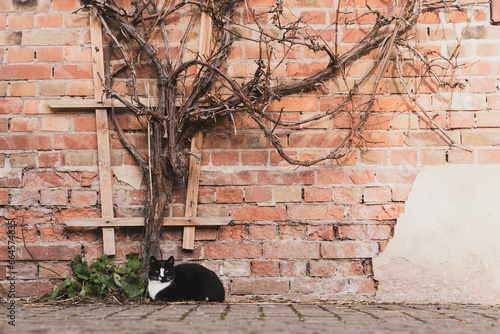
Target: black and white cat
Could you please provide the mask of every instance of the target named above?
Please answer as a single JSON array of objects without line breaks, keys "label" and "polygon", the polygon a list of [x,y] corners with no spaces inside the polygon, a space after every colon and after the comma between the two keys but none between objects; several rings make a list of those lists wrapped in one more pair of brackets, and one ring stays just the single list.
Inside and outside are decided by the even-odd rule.
[{"label": "black and white cat", "polygon": [[214,302],[223,302],[225,297],[225,292],[222,283],[214,272],[198,264],[181,264],[174,267],[174,259],[172,255],[168,260],[158,260],[152,255],[150,261],[148,291],[152,300],[180,301],[185,300],[205,301]]}]

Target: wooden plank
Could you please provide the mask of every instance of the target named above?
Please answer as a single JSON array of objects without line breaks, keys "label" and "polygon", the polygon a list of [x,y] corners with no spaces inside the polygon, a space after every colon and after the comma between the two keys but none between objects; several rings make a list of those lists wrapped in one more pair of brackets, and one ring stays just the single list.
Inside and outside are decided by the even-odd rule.
[{"label": "wooden plank", "polygon": [[[144,226],[144,217],[132,217],[130,218],[90,218],[86,219],[76,218],[72,218],[64,219],[63,221],[67,226],[78,227],[102,227],[111,226],[116,227],[121,226],[125,226],[129,227],[134,226]],[[163,220],[163,226],[211,226],[226,225],[233,219],[230,217],[194,217],[190,218],[178,217],[165,217]]]},{"label": "wooden plank", "polygon": [[[101,205],[102,217],[110,218],[114,216],[113,208],[112,185],[111,160],[110,155],[110,140],[108,126],[107,109],[96,109],[96,114],[97,136],[100,189]],[[99,99],[102,94],[102,84],[99,75],[104,79],[104,62],[101,23],[95,15],[90,15],[90,25],[93,72],[94,98]],[[116,254],[115,245],[115,239],[114,228],[102,228],[103,236],[103,250],[105,254],[112,255]]]},{"label": "wooden plank", "polygon": [[[185,217],[196,217],[198,200],[201,163],[201,155],[203,140],[203,131],[198,131],[192,139],[191,145],[188,182],[186,197]],[[192,250],[194,249],[195,227],[185,227],[183,235],[183,249]]]},{"label": "wooden plank", "polygon": [[[126,106],[119,101],[115,99],[59,99],[57,100],[47,100],[47,103],[51,109],[58,111],[74,112],[76,110],[85,109],[108,108],[114,107],[117,109],[122,109]],[[140,98],[139,100],[145,105],[149,104],[147,98]],[[150,106],[157,106],[157,99],[151,99]]]}]

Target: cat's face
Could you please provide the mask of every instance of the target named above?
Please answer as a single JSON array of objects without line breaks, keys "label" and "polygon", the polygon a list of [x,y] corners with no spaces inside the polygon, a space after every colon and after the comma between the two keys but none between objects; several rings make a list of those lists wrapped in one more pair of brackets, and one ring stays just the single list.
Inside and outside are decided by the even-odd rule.
[{"label": "cat's face", "polygon": [[151,256],[150,261],[150,267],[148,276],[149,280],[164,282],[169,282],[173,280],[175,276],[174,267],[174,259],[172,256],[167,260],[158,260],[153,256]]}]

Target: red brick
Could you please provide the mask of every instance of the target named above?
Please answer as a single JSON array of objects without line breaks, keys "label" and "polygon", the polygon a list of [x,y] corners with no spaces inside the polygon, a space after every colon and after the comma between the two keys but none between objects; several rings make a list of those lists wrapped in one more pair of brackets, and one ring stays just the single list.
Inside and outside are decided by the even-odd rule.
[{"label": "red brick", "polygon": [[92,71],[92,64],[79,64],[77,65],[66,65],[56,66],[54,69],[54,79],[92,79],[93,76]]},{"label": "red brick", "polygon": [[246,225],[231,225],[229,226],[221,226],[220,229],[219,240],[244,240],[246,236]]},{"label": "red brick", "polygon": [[328,204],[288,204],[287,207],[287,215],[289,219],[319,220],[339,220],[344,218],[344,206],[340,205]]},{"label": "red brick", "polygon": [[[53,244],[51,245],[29,245],[28,248],[30,252],[36,260],[47,260],[51,261],[62,260],[71,260],[76,254],[80,254],[81,248],[79,244],[71,245],[73,246],[63,245],[59,245]],[[18,247],[19,260],[31,260],[31,257],[25,247]]]},{"label": "red brick", "polygon": [[233,134],[230,138],[230,149],[261,149],[270,148],[271,146],[267,138],[262,134]]},{"label": "red brick", "polygon": [[321,133],[292,133],[290,136],[289,143],[290,147],[309,147],[328,148],[335,147],[340,144],[344,137],[344,136],[339,134]]},{"label": "red brick", "polygon": [[48,225],[50,226],[41,226],[39,229],[40,235],[40,239],[43,241],[51,241],[49,242],[58,241],[63,241],[68,240],[68,228],[65,226],[52,226]]},{"label": "red brick", "polygon": [[254,203],[267,203],[271,201],[272,199],[272,190],[266,187],[246,187],[245,190],[245,202]]},{"label": "red brick", "polygon": [[217,166],[234,166],[239,164],[239,157],[238,152],[232,151],[233,150],[229,150],[221,152],[216,152],[212,153],[212,165]]},{"label": "red brick", "polygon": [[311,261],[310,266],[310,276],[315,277],[313,276],[326,277],[333,276],[336,274],[337,266],[336,262],[332,261],[329,261],[321,260],[319,261]]},{"label": "red brick", "polygon": [[370,183],[374,182],[375,176],[375,172],[371,170],[354,170],[349,173],[350,180],[351,179],[354,184],[363,184]]},{"label": "red brick", "polygon": [[307,235],[308,236],[308,240],[332,240],[334,239],[333,226],[329,225],[310,225],[309,228]]},{"label": "red brick", "polygon": [[38,119],[36,118],[13,118],[11,122],[11,131],[16,132],[32,132],[38,130]]},{"label": "red brick", "polygon": [[59,62],[63,61],[63,49],[58,47],[56,48],[37,49],[37,61],[42,62]]},{"label": "red brick", "polygon": [[[40,296],[50,292],[54,289],[54,284],[49,281],[30,281],[26,282],[16,282],[15,289],[16,293],[16,297],[31,297]],[[3,287],[8,291],[9,289],[9,283],[1,283]]]},{"label": "red brick", "polygon": [[206,133],[203,143],[203,149],[225,149],[229,148],[229,139],[227,135],[223,134],[218,134],[208,133],[207,135]]},{"label": "red brick", "polygon": [[23,109],[23,101],[20,99],[0,99],[0,114],[10,114],[8,115],[14,114],[18,114],[22,113]]},{"label": "red brick", "polygon": [[388,204],[386,205],[353,205],[349,207],[348,217],[351,219],[375,219],[380,220],[395,219],[399,218],[399,216],[404,210],[404,206],[400,204]]},{"label": "red brick", "polygon": [[289,292],[289,284],[288,280],[263,278],[264,279],[236,279],[232,281],[231,288],[231,293],[234,295],[253,295],[257,294],[262,295],[266,295],[285,294]]},{"label": "red brick", "polygon": [[[71,193],[70,205],[81,206],[91,206],[96,204],[98,199],[98,196],[96,191],[81,190],[74,190]],[[136,202],[133,203],[137,203],[137,200]]]},{"label": "red brick", "polygon": [[369,225],[365,225],[365,235],[366,239],[373,240],[386,240],[390,238],[392,229],[390,225],[377,225],[367,224]]},{"label": "red brick", "polygon": [[65,158],[64,154],[58,153],[40,153],[39,158],[39,166],[42,167],[60,167],[64,166],[65,162]]},{"label": "red brick", "polygon": [[42,279],[47,279],[62,278],[66,277],[69,273],[68,269],[68,265],[67,263],[47,262],[43,262],[39,264],[39,277]]},{"label": "red brick", "polygon": [[286,216],[287,217],[285,208],[280,206],[279,207],[249,206],[243,207],[230,207],[230,214],[233,218],[234,221],[279,221],[286,220]]},{"label": "red brick", "polygon": [[338,239],[349,240],[364,239],[365,234],[364,231],[364,226],[362,225],[342,225],[337,228],[338,234]]},{"label": "red brick", "polygon": [[9,191],[7,190],[0,190],[0,205],[7,205],[8,203],[9,195]]},{"label": "red brick", "polygon": [[34,172],[29,172],[24,175],[24,183],[23,181],[25,187],[37,187],[41,188],[52,187],[76,187],[80,186],[79,179],[80,174],[75,172],[40,172],[32,171]]},{"label": "red brick", "polygon": [[348,203],[360,203],[362,199],[362,192],[361,188],[355,187],[337,187],[333,188],[335,202],[339,204]]},{"label": "red brick", "polygon": [[319,243],[299,243],[295,242],[293,243],[267,244],[263,244],[264,258],[269,259],[315,259],[319,258]]},{"label": "red brick", "polygon": [[372,258],[377,255],[379,251],[377,242],[346,241],[326,243],[321,244],[321,254],[322,258],[327,259],[340,259],[347,258],[345,259],[358,258]]},{"label": "red brick", "polygon": [[22,48],[9,48],[8,51],[8,62],[11,63],[26,63],[33,62],[34,58],[34,50],[31,48],[20,47]]},{"label": "red brick", "polygon": [[249,239],[254,240],[271,240],[275,239],[277,235],[277,231],[276,226],[272,225],[250,225],[249,228]]},{"label": "red brick", "polygon": [[68,194],[66,190],[51,190],[43,189],[41,190],[40,199],[40,204],[45,206],[60,205],[67,205],[68,203]]},{"label": "red brick", "polygon": [[317,183],[322,184],[330,185],[331,184],[352,184],[352,180],[349,176],[349,172],[347,171],[341,170],[337,170],[321,169],[317,171]]},{"label": "red brick", "polygon": [[251,274],[254,276],[270,276],[274,277],[278,276],[279,272],[279,264],[278,262],[270,261],[252,261],[251,264]]},{"label": "red brick", "polygon": [[262,247],[260,244],[246,243],[240,243],[236,244],[205,244],[205,258],[210,259],[227,259],[260,258],[262,255]]},{"label": "red brick", "polygon": [[478,150],[478,163],[483,164],[485,164],[500,163],[500,150],[491,149],[489,150]]},{"label": "red brick", "polygon": [[13,80],[29,80],[46,79],[50,79],[52,75],[52,70],[51,66],[47,65],[40,65],[25,64],[21,65],[4,65],[0,66],[0,80],[10,81]]},{"label": "red brick", "polygon": [[73,149],[97,149],[97,135],[55,135],[54,148],[57,149],[64,150]]},{"label": "red brick", "polygon": [[72,10],[76,9],[78,5],[78,1],[76,0],[54,0],[53,9],[56,10]]},{"label": "red brick", "polygon": [[[266,111],[271,111],[280,112],[282,108],[286,111],[298,111],[302,112],[313,111],[318,111],[318,98],[314,96],[304,96],[302,97],[284,97],[279,101],[271,103]],[[295,65],[289,64],[289,66],[295,67]],[[301,66],[304,67],[309,67],[307,66]]]},{"label": "red brick", "polygon": [[60,14],[59,14],[40,13],[36,15],[36,26],[39,27],[48,27],[57,28],[62,26],[63,22],[63,16]]},{"label": "red brick", "polygon": [[365,189],[364,187],[363,199],[365,203],[376,203],[387,202],[391,201],[392,195],[391,188],[389,187],[366,187]]},{"label": "red brick", "polygon": [[309,187],[305,187],[304,190],[304,200],[307,202],[318,202],[331,201],[332,199],[332,193],[330,188]]},{"label": "red brick", "polygon": [[219,203],[239,203],[243,202],[243,190],[239,188],[217,188],[216,191],[216,202]]},{"label": "red brick", "polygon": [[30,135],[10,135],[8,136],[0,137],[0,146],[4,150],[48,150],[52,149],[52,139],[50,136]]},{"label": "red brick", "polygon": [[280,225],[279,231],[280,239],[281,240],[304,240],[307,228],[307,226],[301,225]]},{"label": "red brick", "polygon": [[245,166],[258,166],[267,165],[268,161],[268,153],[266,152],[252,151],[248,152],[241,152],[241,164]]}]

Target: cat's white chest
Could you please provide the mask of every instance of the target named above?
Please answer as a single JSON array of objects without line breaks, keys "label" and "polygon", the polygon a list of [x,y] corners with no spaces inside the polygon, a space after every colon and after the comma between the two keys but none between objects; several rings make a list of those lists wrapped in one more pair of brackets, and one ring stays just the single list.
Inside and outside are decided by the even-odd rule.
[{"label": "cat's white chest", "polygon": [[155,299],[157,294],[162,290],[168,287],[172,282],[173,281],[167,282],[165,282],[150,280],[148,284],[148,292],[150,296],[153,300]]}]

